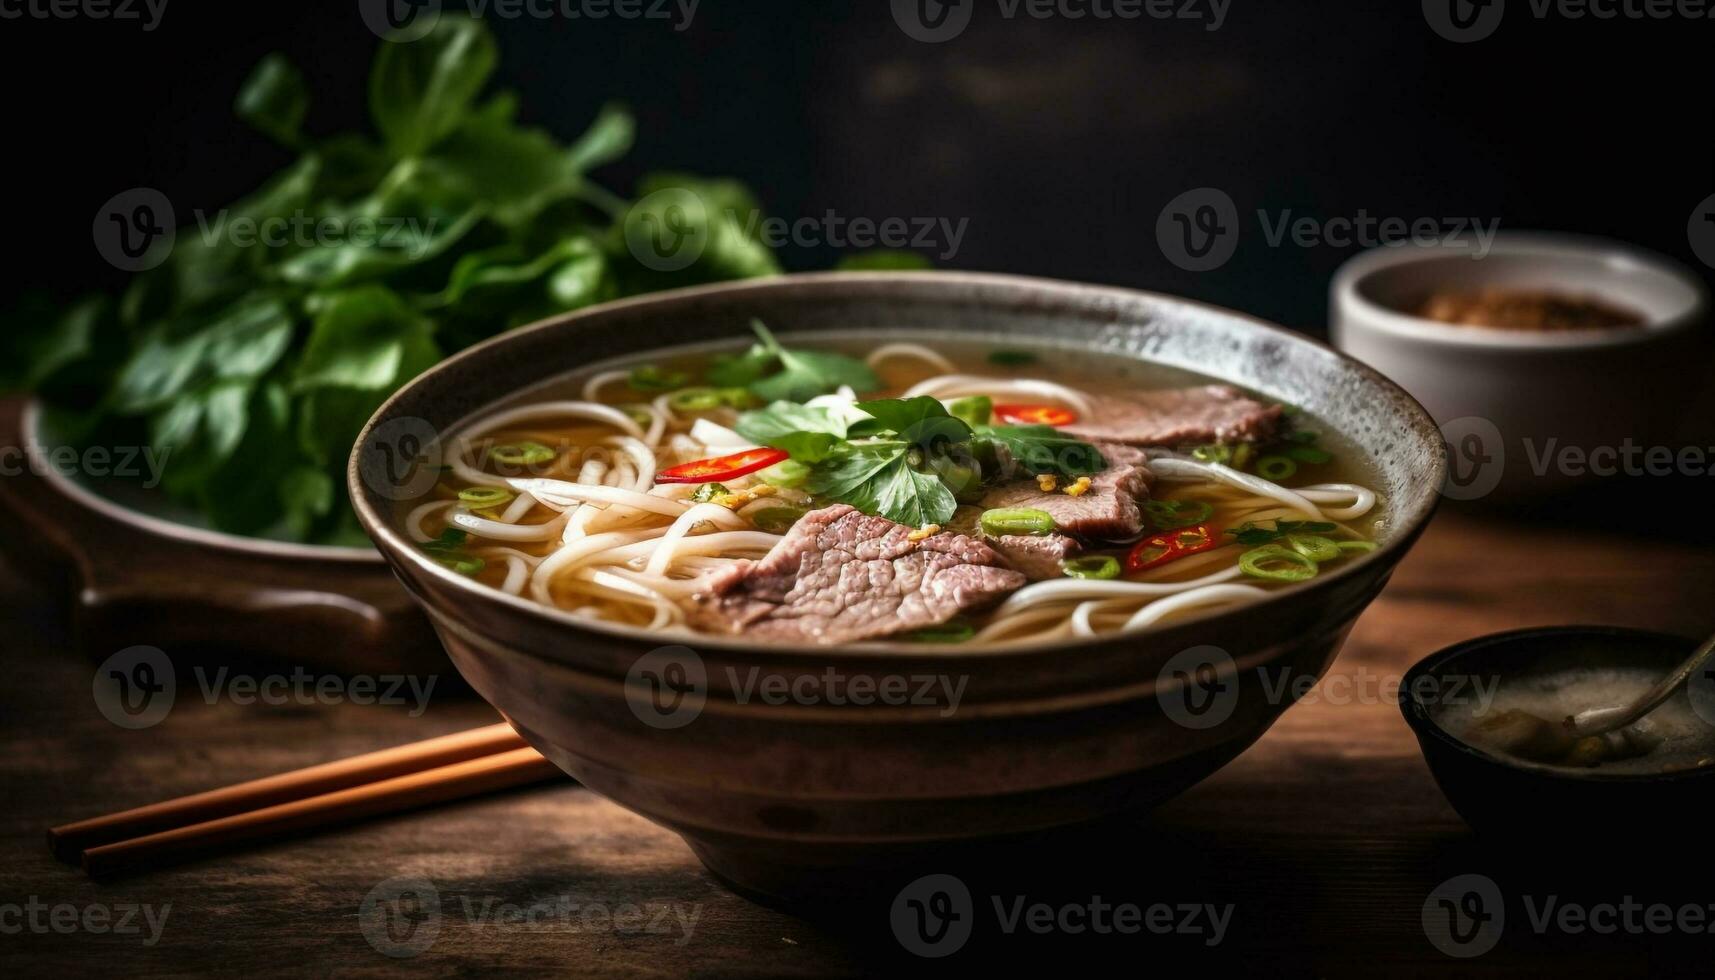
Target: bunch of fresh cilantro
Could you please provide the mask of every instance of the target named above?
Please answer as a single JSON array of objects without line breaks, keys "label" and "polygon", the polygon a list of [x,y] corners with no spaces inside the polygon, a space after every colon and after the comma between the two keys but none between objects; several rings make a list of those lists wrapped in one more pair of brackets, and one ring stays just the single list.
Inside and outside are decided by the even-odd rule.
[{"label": "bunch of fresh cilantro", "polygon": [[[256,67],[234,103],[241,119],[298,154],[298,160],[221,215],[226,224],[313,220],[334,228],[385,227],[390,233],[307,242],[280,235],[271,243],[182,228],[163,263],[135,277],[121,297],[94,296],[59,311],[44,299],[27,302],[6,330],[0,386],[35,391],[49,407],[55,431],[84,444],[149,445],[165,456],[163,486],[222,530],[332,543],[360,542],[340,475],[359,428],[389,394],[447,353],[512,326],[614,298],[664,288],[778,273],[776,258],[741,223],[758,206],[737,182],[661,174],[641,182],[639,198],[667,189],[658,206],[634,206],[590,181],[586,173],[627,153],[634,133],[630,115],[611,106],[570,146],[516,121],[517,99],[511,92],[482,95],[498,60],[494,38],[475,20],[443,15],[430,35],[407,43],[383,42],[372,68],[368,102],[376,133],[313,137],[301,128],[310,104],[303,77],[284,57],[270,56]],[[697,261],[673,272],[646,267],[632,256],[626,237],[666,226],[707,237]],[[699,204],[660,214],[682,198]]]},{"label": "bunch of fresh cilantro", "polygon": [[922,396],[812,407],[784,399],[740,416],[735,429],[749,440],[788,452],[792,460],[809,468],[802,489],[818,497],[850,504],[862,511],[917,528],[949,521],[961,500],[975,500],[985,485],[1015,477],[1019,472],[1073,477],[1101,472],[1106,463],[1097,449],[1047,426],[990,425],[986,398],[964,404],[956,416],[936,398]]}]

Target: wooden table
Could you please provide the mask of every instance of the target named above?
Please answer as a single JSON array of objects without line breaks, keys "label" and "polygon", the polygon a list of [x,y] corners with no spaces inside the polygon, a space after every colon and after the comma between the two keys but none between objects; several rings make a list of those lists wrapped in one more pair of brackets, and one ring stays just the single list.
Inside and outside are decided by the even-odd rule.
[{"label": "wooden table", "polygon": [[[1470,835],[1439,794],[1393,701],[1393,684],[1408,665],[1439,647],[1476,634],[1531,625],[1599,621],[1700,635],[1715,627],[1715,552],[1706,547],[1575,529],[1524,530],[1445,511],[1356,630],[1325,683],[1241,759],[1142,823],[1069,854],[1020,863],[1057,869],[1013,879],[997,868],[994,889],[1052,903],[1210,903],[1234,908],[1223,942],[1209,949],[1200,935],[1003,933],[983,926],[951,961],[906,956],[887,927],[887,908],[855,909],[812,921],[749,903],[710,879],[677,837],[566,782],[369,824],[98,885],[48,857],[41,832],[53,823],[488,722],[493,711],[464,695],[435,696],[418,718],[402,707],[207,704],[193,689],[158,727],[129,732],[107,722],[92,704],[92,665],[72,655],[50,602],[15,568],[0,578],[7,614],[2,771],[7,802],[0,867],[0,946],[8,975],[244,973],[362,974],[563,971],[581,975],[804,976],[1041,962],[1059,970],[1108,961],[1148,968],[1217,965],[1276,975],[1344,975],[1465,969],[1611,975],[1715,963],[1715,936],[1536,935],[1521,899],[1710,903],[1707,814],[1664,815],[1664,825],[1692,838],[1679,856],[1672,840],[1604,841],[1564,862],[1496,852]],[[1452,960],[1428,944],[1420,919],[1426,897],[1441,881],[1468,871],[1492,876],[1508,895],[1509,921],[1498,948],[1475,960]],[[442,903],[432,947],[409,959],[388,958],[365,938],[358,910],[371,889],[399,875],[430,879]],[[167,914],[158,936],[93,931],[71,918],[146,905]],[[1670,874],[1634,873],[1626,858],[1667,855]],[[1590,855],[1607,855],[1601,874],[1588,873]]]}]

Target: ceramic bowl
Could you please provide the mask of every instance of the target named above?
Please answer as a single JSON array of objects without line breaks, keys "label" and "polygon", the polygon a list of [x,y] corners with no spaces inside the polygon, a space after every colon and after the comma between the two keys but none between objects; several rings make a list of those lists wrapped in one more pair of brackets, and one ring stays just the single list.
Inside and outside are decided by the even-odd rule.
[{"label": "ceramic bowl", "polygon": [[[1708,298],[1700,280],[1673,260],[1622,243],[1570,235],[1516,233],[1498,235],[1487,254],[1429,246],[1381,247],[1346,262],[1332,281],[1331,332],[1336,347],[1387,375],[1418,399],[1444,429],[1452,452],[1449,497],[1507,502],[1545,498],[1627,470],[1661,464],[1683,438],[1705,435],[1687,430],[1691,404],[1706,386]],[[1545,332],[1456,326],[1425,319],[1410,313],[1435,291],[1491,288],[1547,290],[1594,297],[1642,314],[1644,327]]]},{"label": "ceramic bowl", "polygon": [[[748,894],[780,900],[827,897],[887,880],[881,872],[937,866],[956,848],[1085,824],[1161,802],[1211,774],[1258,739],[1288,704],[1269,695],[1280,676],[1317,677],[1330,665],[1348,631],[1422,530],[1437,503],[1444,449],[1432,422],[1410,398],[1375,372],[1298,335],[1233,312],[1130,290],[999,276],[879,273],[795,276],[702,288],[624,301],[523,328],[464,352],[413,381],[377,412],[353,454],[348,479],[362,524],[432,620],[460,671],[529,741],[590,789],[680,833],[710,869]],[[1031,340],[1197,370],[1301,406],[1342,431],[1376,461],[1387,528],[1378,551],[1249,607],[1117,637],[969,652],[921,645],[810,649],[757,645],[738,638],[700,637],[688,649],[645,630],[593,623],[482,586],[431,561],[397,528],[397,503],[377,477],[398,454],[383,435],[403,429],[448,432],[496,402],[606,359],[692,342],[739,344],[754,316],[786,335],[843,334],[877,338]],[[958,704],[774,703],[743,694],[754,672],[785,679],[840,677],[850,688],[931,677],[965,685]],[[1190,685],[1170,661],[1187,650],[1209,658],[1211,674]],[[1183,708],[1207,709],[1207,680],[1220,709],[1191,719]],[[673,688],[647,686],[675,672],[682,682]]]},{"label": "ceramic bowl", "polygon": [[1514,631],[1470,640],[1437,652],[1412,668],[1402,679],[1400,704],[1439,786],[1457,812],[1479,833],[1517,843],[1610,840],[1659,831],[1670,814],[1707,812],[1715,802],[1715,767],[1656,774],[1618,774],[1523,764],[1463,742],[1438,724],[1438,691],[1472,691],[1477,678],[1492,684],[1530,673],[1563,669],[1613,666],[1658,668],[1663,676],[1686,659],[1697,643],[1685,638],[1626,628],[1577,626]]}]

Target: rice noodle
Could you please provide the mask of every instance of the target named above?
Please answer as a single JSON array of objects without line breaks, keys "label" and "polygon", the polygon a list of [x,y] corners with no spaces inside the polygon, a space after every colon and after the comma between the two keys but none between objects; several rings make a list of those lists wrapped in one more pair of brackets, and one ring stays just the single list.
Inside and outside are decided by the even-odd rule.
[{"label": "rice noodle", "polygon": [[1039,379],[1002,379],[971,375],[956,374],[928,379],[908,389],[902,397],[926,396],[937,397],[974,394],[1009,397],[1045,397],[1065,404],[1076,409],[1083,415],[1093,415],[1092,403],[1087,395],[1070,387]]},{"label": "rice noodle", "polygon": [[912,343],[894,343],[880,346],[867,357],[866,362],[872,370],[890,358],[913,358],[927,363],[937,370],[947,374],[954,374],[957,370],[956,366],[941,354],[923,345]]},{"label": "rice noodle", "polygon": [[[596,400],[630,373],[619,369],[596,374],[582,386],[584,401],[557,401],[512,408],[481,419],[449,439],[447,455],[454,486],[506,487],[518,495],[502,508],[475,513],[455,499],[428,499],[405,514],[405,531],[419,544],[434,540],[424,527],[438,520],[469,535],[465,550],[490,565],[482,576],[502,591],[551,605],[579,618],[688,634],[687,604],[711,574],[770,552],[783,537],[754,527],[753,514],[785,504],[814,504],[801,492],[773,491],[736,507],[695,502],[696,485],[654,483],[661,467],[755,447],[732,427],[733,411],[675,414],[668,394],[624,411]],[[1144,629],[1186,612],[1255,601],[1270,594],[1267,588],[1245,583],[1237,559],[1246,546],[1227,543],[1123,580],[1057,579],[1028,584],[1003,601],[981,624],[973,639],[982,643],[1040,643]],[[1165,450],[1149,450],[1149,465],[1171,498],[1204,501],[1218,509],[1220,526],[1298,518],[1332,522],[1343,536],[1363,540],[1364,533],[1343,523],[1370,515],[1379,501],[1375,492],[1352,483],[1325,483],[1291,489],[1224,465],[1193,460]],[[872,367],[893,359],[918,361],[941,374],[906,390],[904,397],[982,394],[999,399],[1050,401],[1092,415],[1092,396],[1052,381],[960,375],[941,353],[917,343],[893,343],[875,349],[867,359]],[[526,478],[492,473],[483,438],[505,430],[509,439],[559,443],[561,454]],[[855,392],[844,387],[804,402],[844,419],[862,417]],[[582,459],[564,450],[567,439],[557,427],[570,421],[603,429]],[[757,475],[721,480],[730,491],[743,492],[762,486]]]}]

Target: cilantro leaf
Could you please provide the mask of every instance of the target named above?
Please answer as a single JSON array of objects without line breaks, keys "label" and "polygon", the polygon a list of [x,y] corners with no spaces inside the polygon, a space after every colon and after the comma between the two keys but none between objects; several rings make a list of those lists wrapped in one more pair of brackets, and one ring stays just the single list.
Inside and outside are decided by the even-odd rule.
[{"label": "cilantro leaf", "polygon": [[1032,474],[1051,474],[1069,476],[1092,475],[1106,468],[1107,462],[1095,447],[1065,434],[1051,426],[1030,425],[1026,426],[981,426],[976,429],[977,439],[1003,448],[1013,464]]},{"label": "cilantro leaf", "polygon": [[802,402],[846,385],[859,392],[872,391],[879,387],[879,381],[865,363],[841,354],[784,348],[761,321],[752,321],[752,327],[759,339],[745,354],[718,358],[707,374],[711,384],[721,387],[746,387],[762,400]]}]

